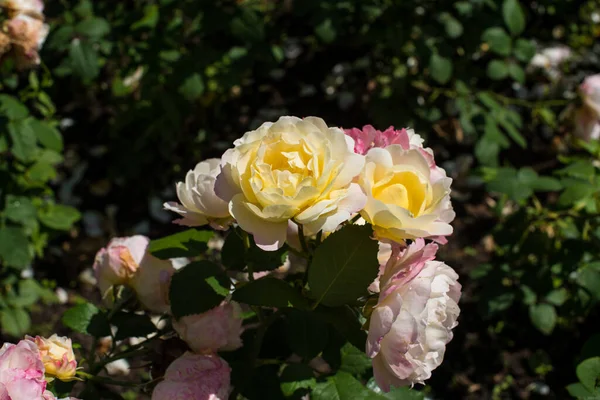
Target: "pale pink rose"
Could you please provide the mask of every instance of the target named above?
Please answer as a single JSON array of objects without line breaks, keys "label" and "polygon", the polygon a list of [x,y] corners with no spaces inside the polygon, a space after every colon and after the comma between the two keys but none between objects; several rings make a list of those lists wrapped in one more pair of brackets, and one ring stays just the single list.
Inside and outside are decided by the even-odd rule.
[{"label": "pale pink rose", "polygon": [[49,28],[41,19],[34,18],[28,15],[22,14],[18,14],[6,24],[7,33],[11,40],[15,58],[18,68],[27,68],[40,63],[38,51],[42,46],[48,34]]},{"label": "pale pink rose", "polygon": [[[59,399],[51,392],[47,390],[43,393],[42,398],[44,400],[79,400],[79,399],[72,397],[70,397]],[[2,398],[0,394],[0,400],[6,400]],[[11,399],[6,399],[9,400]]]},{"label": "pale pink rose", "polygon": [[210,224],[214,229],[226,230],[233,220],[230,215],[228,207],[228,203],[219,198],[215,193],[215,184],[216,178],[221,171],[220,164],[222,160],[214,158],[203,161],[197,164],[194,170],[188,171],[184,182],[180,182],[176,184],[177,195],[181,204],[174,202],[169,202],[164,204],[164,208],[179,214],[184,218],[173,221],[175,223],[187,226],[199,226]]},{"label": "pale pink rose", "polygon": [[40,358],[38,349],[35,343],[29,340],[21,340],[18,344],[5,343],[0,350],[0,400],[30,400],[41,399],[46,386],[46,381],[44,378],[44,364]]},{"label": "pale pink rose", "polygon": [[236,302],[224,303],[204,313],[185,316],[173,322],[173,327],[179,335],[190,347],[196,353],[211,353],[218,350],[225,351],[229,351],[237,349],[242,346],[241,336],[242,328],[241,308]]},{"label": "pale pink rose", "polygon": [[70,338],[59,336],[54,334],[48,338],[44,338],[39,336],[33,337],[26,336],[26,339],[33,341],[38,347],[41,359],[44,364],[46,375],[57,378],[63,381],[70,381],[75,379],[77,364],[72,346],[72,342]]},{"label": "pale pink rose", "polygon": [[393,386],[398,387],[423,382],[431,377],[431,372],[441,364],[445,351],[445,346],[452,338],[452,330],[457,324],[456,320],[460,311],[458,305],[461,287],[457,280],[459,275],[444,263],[433,260],[438,246],[434,244],[425,245],[423,240],[417,240],[406,249],[394,248],[390,259],[378,276],[380,289],[378,302],[371,315],[366,349],[367,355],[373,359],[374,376],[379,387],[386,392]]},{"label": "pale pink rose", "polygon": [[216,355],[201,355],[187,352],[172,363],[167,369],[163,381],[157,385],[152,394],[152,400],[224,400],[228,399],[230,388],[230,374],[231,370],[227,362]]},{"label": "pale pink rose", "polygon": [[135,291],[140,302],[144,307],[154,312],[163,313],[169,310],[161,291],[161,273],[171,273],[175,270],[172,261],[158,259],[148,252],[149,238],[138,235],[132,237],[112,239],[107,247],[102,249],[97,253],[93,267],[100,291],[105,299],[110,303],[113,293],[112,288],[117,285],[127,285]]}]

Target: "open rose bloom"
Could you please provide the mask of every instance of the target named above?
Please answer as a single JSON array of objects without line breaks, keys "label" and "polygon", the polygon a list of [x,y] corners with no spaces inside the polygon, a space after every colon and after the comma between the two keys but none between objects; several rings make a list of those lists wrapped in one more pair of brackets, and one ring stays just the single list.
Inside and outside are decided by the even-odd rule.
[{"label": "open rose bloom", "polygon": [[[46,390],[48,374],[45,366],[52,356],[48,353],[53,350],[48,347],[41,349],[30,337],[15,344],[5,343],[0,350],[0,400],[58,400],[49,390]],[[69,349],[71,353],[61,360],[69,359],[73,349]],[[49,375],[56,375],[56,369],[52,369]],[[53,335],[52,340],[59,339],[63,339]],[[78,400],[73,398],[62,400]],[[67,349],[63,355],[69,352]],[[70,339],[68,343],[70,346]]]},{"label": "open rose bloom", "polygon": [[426,245],[420,238],[405,249],[393,249],[389,259],[382,267],[377,280],[370,288],[379,291],[379,300],[372,312],[370,323],[366,350],[368,356],[372,358],[375,379],[380,388],[387,392],[390,388],[421,383],[431,377],[431,372],[440,365],[443,359],[446,345],[452,338],[452,329],[456,326],[459,312],[458,303],[460,296],[461,285],[457,282],[458,276],[454,270],[442,262],[434,260],[438,245],[432,244]]},{"label": "open rose bloom", "polygon": [[152,396],[152,400],[224,400],[228,399],[230,391],[230,368],[226,361],[215,355],[199,355],[188,352],[177,359],[167,368],[163,381],[158,384],[154,390]]}]

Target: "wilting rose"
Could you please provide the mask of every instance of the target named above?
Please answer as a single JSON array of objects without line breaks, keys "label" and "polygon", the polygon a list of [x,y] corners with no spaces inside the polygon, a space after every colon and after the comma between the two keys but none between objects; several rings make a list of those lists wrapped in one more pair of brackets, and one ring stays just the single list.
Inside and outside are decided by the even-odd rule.
[{"label": "wilting rose", "polygon": [[441,262],[433,260],[437,249],[435,244],[425,245],[423,240],[418,240],[405,249],[395,247],[387,264],[382,268],[378,277],[379,295],[378,303],[372,311],[366,349],[367,355],[373,359],[374,378],[383,391],[389,391],[391,386],[396,387],[421,383],[430,378],[432,370],[438,367],[442,362],[446,345],[452,338],[452,330],[457,324],[456,320],[460,311],[458,305],[460,295],[461,285],[457,282],[458,276],[454,270]]},{"label": "wilting rose", "polygon": [[177,195],[181,204],[173,202],[165,203],[164,205],[165,209],[176,212],[184,218],[173,221],[176,223],[187,226],[200,226],[208,224],[217,229],[226,229],[232,219],[229,212],[228,204],[216,195],[214,189],[216,178],[221,170],[219,159],[211,159],[198,163],[195,168],[187,173],[185,181],[177,183]]},{"label": "wilting rose", "polygon": [[35,343],[29,340],[21,340],[18,344],[5,343],[0,350],[0,400],[27,400],[40,399],[46,387],[46,382],[44,378],[44,365],[40,357],[38,349]]},{"label": "wilting rose", "polygon": [[112,239],[107,247],[102,249],[97,253],[93,267],[100,291],[105,299],[110,302],[114,285],[127,285],[135,291],[140,302],[145,308],[158,313],[168,312],[168,307],[161,293],[161,285],[160,276],[163,271],[170,272],[175,270],[171,261],[158,259],[148,252],[149,238],[138,235],[132,237]]},{"label": "wilting rose", "polygon": [[49,28],[41,19],[35,18],[25,14],[19,14],[6,23],[6,27],[7,33],[11,40],[12,48],[18,68],[26,68],[40,63],[38,51],[42,46],[48,34]]},{"label": "wilting rose", "polygon": [[204,313],[185,316],[173,322],[173,327],[179,335],[190,347],[197,354],[216,352],[217,350],[226,351],[234,350],[239,348],[243,345],[241,339],[242,327],[241,308],[236,302],[224,303]]},{"label": "wilting rose", "polygon": [[216,355],[201,355],[187,352],[178,358],[167,368],[163,381],[157,385],[152,394],[152,400],[224,400],[228,399],[230,388],[230,374],[231,370],[227,362]]},{"label": "wilting rose", "polygon": [[37,336],[35,338],[25,337],[34,342],[38,347],[41,359],[44,365],[46,375],[57,378],[63,381],[70,381],[74,379],[76,374],[77,362],[73,351],[71,339],[66,337],[60,337],[55,334],[48,338]]},{"label": "wilting rose", "polygon": [[380,240],[384,239],[396,242],[401,242],[406,239],[410,239],[427,237],[438,240],[442,237],[450,235],[453,231],[450,223],[455,216],[450,200],[450,186],[453,180],[447,177],[444,170],[436,166],[432,158],[427,157],[428,152],[421,148],[404,149],[402,145],[393,144],[383,148],[372,148],[367,152],[365,167],[359,179],[360,184],[367,196],[367,202],[360,215],[373,226],[375,234]]},{"label": "wilting rose", "polygon": [[595,112],[584,106],[577,110],[576,109],[574,122],[575,128],[575,136],[587,142],[591,140],[596,140],[600,139],[600,120],[597,116]]},{"label": "wilting rose", "polygon": [[234,142],[234,148],[227,150],[222,159],[222,171],[217,180],[215,187],[217,195],[229,203],[229,210],[242,229],[253,234],[256,244],[264,250],[275,250],[283,246],[286,239],[288,223],[291,219],[304,226],[305,234],[314,234],[321,230],[329,232],[334,230],[352,214],[364,207],[364,195],[359,187],[352,182],[364,165],[363,157],[353,152],[354,142],[341,129],[328,127],[322,119],[311,117],[301,119],[294,117],[281,117],[276,123],[267,122]]}]

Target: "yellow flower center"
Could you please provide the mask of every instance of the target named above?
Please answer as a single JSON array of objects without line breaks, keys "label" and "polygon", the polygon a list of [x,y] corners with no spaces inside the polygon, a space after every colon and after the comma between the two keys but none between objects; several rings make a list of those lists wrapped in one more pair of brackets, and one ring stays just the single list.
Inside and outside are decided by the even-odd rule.
[{"label": "yellow flower center", "polygon": [[421,215],[429,206],[432,202],[433,198],[432,187],[426,179],[421,179],[417,173],[410,171],[388,171],[381,179],[377,181],[373,187],[372,194],[374,198],[386,204],[395,205],[408,210],[415,217]]}]

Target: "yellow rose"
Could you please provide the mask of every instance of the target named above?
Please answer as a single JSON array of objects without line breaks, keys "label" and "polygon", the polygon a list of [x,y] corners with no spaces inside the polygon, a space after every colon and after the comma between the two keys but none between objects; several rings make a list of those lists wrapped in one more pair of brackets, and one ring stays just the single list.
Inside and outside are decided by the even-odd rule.
[{"label": "yellow rose", "polygon": [[367,196],[366,206],[361,212],[361,216],[372,225],[377,238],[400,242],[406,239],[423,238],[427,237],[444,241],[443,237],[452,234],[452,228],[449,224],[454,218],[455,214],[450,203],[450,187],[452,179],[447,177],[444,170],[438,167],[427,158],[427,153],[418,148],[405,150],[399,145],[391,145],[384,148],[373,148],[367,153],[364,169],[359,179],[360,184]]},{"label": "yellow rose", "polygon": [[254,235],[256,244],[265,250],[275,250],[284,245],[289,220],[303,225],[306,234],[314,234],[320,231],[331,232],[364,206],[365,197],[358,185],[352,182],[364,166],[364,157],[353,153],[354,141],[338,128],[328,127],[322,119],[313,117],[301,119],[294,117],[281,117],[276,123],[267,122],[234,142],[234,148],[227,150],[222,159],[222,170],[215,185],[216,194],[229,203],[230,214],[236,219],[241,228]]},{"label": "yellow rose", "polygon": [[77,364],[73,350],[71,339],[66,337],[61,337],[55,334],[49,338],[45,338],[38,336],[35,339],[27,338],[34,341],[38,347],[40,353],[40,357],[44,365],[46,375],[49,375],[52,380],[55,377],[63,381],[70,381],[75,379]]}]

